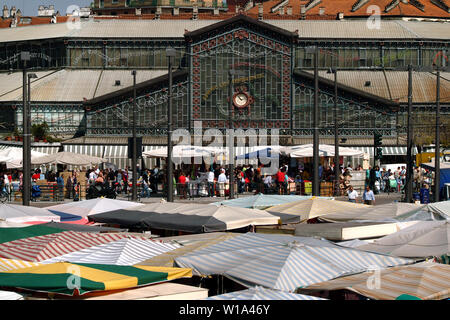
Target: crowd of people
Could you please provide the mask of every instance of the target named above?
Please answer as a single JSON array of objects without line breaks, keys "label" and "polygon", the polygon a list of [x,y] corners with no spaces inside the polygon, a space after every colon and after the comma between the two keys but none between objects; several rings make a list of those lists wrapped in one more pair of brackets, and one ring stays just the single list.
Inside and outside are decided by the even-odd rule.
[{"label": "crowd of people", "polygon": [[[263,165],[254,166],[250,164],[235,166],[234,174],[235,189],[237,193],[247,192],[273,194],[309,194],[312,177],[312,163],[294,163],[287,159],[280,167],[275,174],[266,174]],[[67,170],[56,171],[49,170],[44,173],[40,169],[36,169],[31,177],[33,185],[37,184],[38,180],[45,180],[49,183],[55,183],[64,194],[66,198],[75,198],[82,178],[87,189],[93,185],[102,185],[113,190],[119,195],[130,193],[133,177],[133,173],[130,167],[114,170],[110,168],[104,169],[95,167],[85,171],[72,170],[63,177],[62,172]],[[208,166],[204,163],[200,165],[182,165],[174,171],[173,183],[175,192],[181,199],[190,196],[207,196],[211,197],[224,196],[229,192],[229,175],[228,166],[217,164]],[[340,195],[348,195],[352,184],[352,172],[365,172],[364,190],[368,187],[375,195],[381,192],[391,193],[401,192],[406,183],[406,166],[399,166],[394,170],[378,167],[363,169],[360,164],[354,169],[350,164],[345,167],[340,166],[339,185]],[[137,181],[140,197],[149,197],[154,194],[166,191],[166,182],[165,167],[156,166],[151,169],[137,169]],[[20,170],[4,171],[0,176],[0,181],[3,192],[10,193],[21,189],[23,182],[23,174]],[[434,173],[415,166],[413,177],[413,189],[416,193],[425,185],[431,186]],[[334,182],[336,173],[334,164],[319,165],[319,180],[325,182]]]}]

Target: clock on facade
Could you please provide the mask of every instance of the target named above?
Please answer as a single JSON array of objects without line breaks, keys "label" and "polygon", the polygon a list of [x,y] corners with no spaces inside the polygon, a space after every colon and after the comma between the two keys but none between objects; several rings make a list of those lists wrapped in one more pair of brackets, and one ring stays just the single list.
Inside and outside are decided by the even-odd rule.
[{"label": "clock on facade", "polygon": [[250,100],[248,94],[244,92],[237,92],[233,97],[233,101],[234,105],[238,108],[242,108],[246,107],[249,104]]}]

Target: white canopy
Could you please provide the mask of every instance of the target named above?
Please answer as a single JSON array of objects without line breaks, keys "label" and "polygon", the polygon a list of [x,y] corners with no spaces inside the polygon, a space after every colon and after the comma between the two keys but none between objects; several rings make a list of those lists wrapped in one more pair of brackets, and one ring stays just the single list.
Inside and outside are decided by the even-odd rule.
[{"label": "white canopy", "polygon": [[421,221],[416,223],[409,227],[374,241],[373,243],[360,246],[356,249],[385,254],[402,257],[427,257],[444,255],[450,253],[450,222],[445,221]]},{"label": "white canopy", "polygon": [[[1,150],[0,151],[0,162],[5,162],[8,169],[22,168],[23,150],[23,148],[11,147]],[[48,154],[35,151],[31,150],[31,159],[39,157],[45,156]]]},{"label": "white canopy", "polygon": [[46,207],[49,211],[57,213],[63,213],[82,217],[86,217],[90,215],[102,213],[115,210],[128,208],[132,207],[143,206],[144,204],[137,203],[135,202],[104,198],[97,198],[93,199],[83,201],[72,202]]},{"label": "white canopy", "polygon": [[88,155],[84,154],[80,154],[69,152],[59,152],[57,153],[32,159],[31,162],[32,165],[55,164],[71,165],[82,166],[89,166],[93,164],[98,164],[103,162],[107,162],[107,160],[102,158]]},{"label": "white canopy", "polygon": [[[289,149],[288,147],[286,150],[287,154],[288,152],[292,158],[296,158],[313,157],[313,144],[307,144],[300,147]],[[331,145],[319,144],[319,157],[333,157],[335,154],[335,146]],[[360,150],[343,147],[339,147],[339,156],[363,156],[364,152]]]},{"label": "white canopy", "polygon": [[8,204],[0,204],[0,219],[8,222],[21,223],[32,223],[41,222],[41,223],[54,221],[59,223],[60,217],[43,208],[39,208],[35,207],[18,205]]},{"label": "white canopy", "polygon": [[[227,153],[226,148],[214,147],[209,147],[186,145],[175,145],[172,150],[172,156],[175,158],[181,158],[204,157],[214,157],[221,154]],[[163,147],[145,152],[142,154],[144,157],[165,158],[167,157],[167,147]]]}]

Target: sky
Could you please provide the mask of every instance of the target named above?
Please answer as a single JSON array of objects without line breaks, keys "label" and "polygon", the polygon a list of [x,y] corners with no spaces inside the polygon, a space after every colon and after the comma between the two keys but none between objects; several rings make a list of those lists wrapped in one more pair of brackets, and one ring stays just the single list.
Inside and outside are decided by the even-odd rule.
[{"label": "sky", "polygon": [[1,9],[3,9],[3,5],[7,5],[9,10],[12,6],[16,6],[16,9],[20,9],[23,15],[30,16],[37,16],[39,4],[46,6],[54,4],[56,11],[59,11],[61,15],[66,15],[67,7],[74,5],[81,7],[85,7],[90,5],[94,0],[0,0]]}]

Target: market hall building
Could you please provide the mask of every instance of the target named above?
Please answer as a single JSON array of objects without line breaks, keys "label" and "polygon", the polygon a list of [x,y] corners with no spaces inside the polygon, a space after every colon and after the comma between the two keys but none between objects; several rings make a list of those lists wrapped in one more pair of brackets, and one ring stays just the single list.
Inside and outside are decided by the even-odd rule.
[{"label": "market hall building", "polygon": [[[6,134],[22,127],[22,72],[21,51],[30,51],[32,59],[28,65],[28,69],[39,77],[31,81],[31,120],[33,124],[47,122],[51,135],[61,138],[61,142],[46,145],[46,152],[69,151],[83,152],[107,158],[119,167],[131,164],[127,158],[127,138],[132,135],[134,94],[132,70],[136,70],[137,134],[143,137],[144,150],[166,145],[168,90],[169,85],[167,47],[175,48],[176,55],[172,62],[173,68],[173,129],[186,129],[194,136],[213,128],[224,132],[230,126],[230,99],[228,71],[233,68],[241,73],[232,80],[232,124],[235,129],[266,129],[268,133],[277,128],[280,145],[312,144],[314,95],[313,55],[307,48],[313,46],[319,47],[319,125],[321,143],[334,144],[334,76],[328,69],[338,68],[338,120],[341,145],[363,149],[373,157],[373,136],[375,132],[382,134],[384,160],[404,162],[406,151],[406,126],[408,98],[408,73],[403,69],[408,65],[428,67],[441,64],[450,41],[450,25],[446,22],[383,20],[379,28],[369,28],[366,20],[331,20],[327,21],[282,19],[262,20],[242,14],[223,20],[204,19],[111,19],[96,17],[81,21],[77,27],[69,27],[66,22],[0,29],[0,99],[2,131]],[[436,72],[413,71],[413,107],[415,131],[434,131],[434,115],[436,108]],[[442,72],[440,82],[441,119],[446,131],[450,113],[450,73]],[[197,120],[202,122],[202,132],[195,131]]]}]

